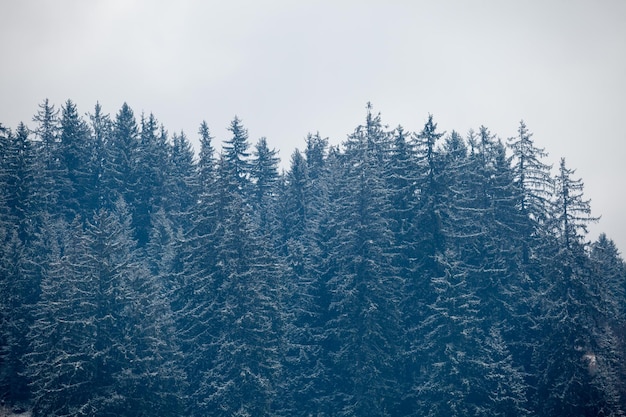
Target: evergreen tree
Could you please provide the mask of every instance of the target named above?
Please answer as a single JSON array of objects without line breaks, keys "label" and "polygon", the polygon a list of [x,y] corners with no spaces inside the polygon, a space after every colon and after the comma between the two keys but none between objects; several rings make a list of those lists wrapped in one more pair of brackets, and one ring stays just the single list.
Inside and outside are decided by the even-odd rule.
[{"label": "evergreen tree", "polygon": [[393,144],[389,160],[387,183],[390,191],[390,210],[389,217],[394,235],[394,244],[398,252],[395,263],[398,267],[404,269],[403,276],[410,276],[414,270],[418,252],[416,233],[418,232],[415,220],[417,213],[418,177],[415,144],[400,125],[394,133]]},{"label": "evergreen tree", "polygon": [[87,203],[87,198],[91,173],[88,171],[90,158],[92,153],[89,128],[85,121],[80,117],[76,106],[71,100],[67,100],[61,111],[59,153],[59,161],[62,174],[57,178],[58,184],[60,210],[70,222],[76,215],[90,213],[85,210]]},{"label": "evergreen tree", "polygon": [[518,206],[524,219],[522,246],[521,244],[523,262],[528,264],[531,249],[536,248],[538,244],[537,239],[543,233],[549,212],[549,199],[552,188],[552,180],[550,174],[551,166],[542,162],[542,158],[548,157],[543,148],[536,148],[532,139],[532,135],[527,128],[524,121],[520,121],[517,137],[509,139],[508,147],[512,152],[514,161],[512,167],[514,174],[514,178],[520,198]]},{"label": "evergreen tree", "polygon": [[[220,189],[225,196],[220,205],[216,234],[214,254],[215,263],[209,282],[214,291],[205,294],[212,297],[209,308],[213,321],[206,330],[212,337],[199,339],[212,344],[213,360],[211,366],[204,366],[198,389],[193,396],[198,408],[192,411],[197,415],[205,415],[210,412],[226,415],[267,415],[273,413],[279,364],[279,340],[280,318],[278,312],[278,285],[280,281],[277,263],[270,255],[269,249],[260,238],[250,216],[249,206],[245,203],[238,187],[239,177],[231,176],[235,171],[225,159],[219,171]],[[206,302],[199,300],[199,307],[206,311]]]},{"label": "evergreen tree", "polygon": [[40,207],[41,203],[36,196],[35,154],[27,127],[23,123],[19,123],[15,136],[9,131],[5,138],[6,144],[3,148],[4,159],[3,163],[2,179],[4,195],[4,211],[5,221],[17,228],[18,237],[23,243],[32,239],[36,222],[37,211]]},{"label": "evergreen tree", "polygon": [[237,192],[242,196],[248,197],[250,190],[250,183],[251,165],[249,159],[250,155],[248,151],[249,146],[247,130],[242,125],[241,120],[235,117],[228,129],[232,134],[232,138],[223,142],[223,156],[227,175],[233,179],[232,185],[235,186]]},{"label": "evergreen tree", "polygon": [[[173,286],[173,293],[171,301],[176,318],[178,334],[183,353],[183,364],[188,380],[202,382],[205,374],[212,368],[216,348],[214,341],[216,330],[214,303],[216,288],[212,278],[215,268],[215,253],[218,237],[216,231],[221,201],[221,190],[218,186],[216,163],[208,129],[204,122],[200,127],[201,141],[200,158],[198,162],[199,197],[192,210],[192,228],[181,237],[177,246],[176,258],[171,271]],[[200,407],[207,395],[207,383],[189,384],[189,391],[185,394],[191,399],[189,406],[190,410]]]},{"label": "evergreen tree", "polygon": [[318,179],[323,174],[325,165],[326,154],[328,146],[328,138],[322,138],[318,132],[315,134],[308,134],[306,140],[306,145],[305,156],[310,177],[314,180]]},{"label": "evergreen tree", "polygon": [[34,150],[29,138],[29,132],[24,124],[20,123],[15,134],[0,125],[0,292],[0,389],[2,400],[8,404],[23,407],[29,399],[28,379],[24,375],[24,357],[28,352],[26,336],[32,323],[31,307],[37,297],[38,282],[33,266],[34,255],[30,246],[34,240],[40,221],[41,202],[35,197],[38,188]]},{"label": "evergreen tree", "polygon": [[43,103],[39,105],[39,110],[32,120],[38,124],[34,131],[37,140],[36,144],[37,166],[35,170],[37,174],[36,179],[36,193],[40,198],[42,205],[39,209],[52,215],[56,213],[59,190],[56,183],[61,176],[60,172],[59,139],[59,123],[58,112],[47,98]]},{"label": "evergreen tree", "polygon": [[397,390],[396,372],[400,330],[400,318],[398,309],[400,281],[393,267],[388,243],[392,240],[389,225],[383,214],[388,212],[388,194],[382,182],[382,172],[389,147],[389,134],[383,130],[379,115],[373,116],[369,104],[365,126],[359,126],[346,142],[342,177],[335,180],[342,191],[337,201],[337,238],[330,242],[334,247],[329,256],[336,264],[335,270],[329,278],[328,285],[331,293],[330,318],[326,325],[325,331],[333,373],[328,396],[338,415],[383,415],[391,412],[397,405],[400,394]]},{"label": "evergreen tree", "polygon": [[624,303],[626,284],[626,265],[620,255],[614,242],[602,233],[597,240],[591,246],[590,258],[592,262],[592,269],[590,273],[590,288],[592,292],[598,299],[599,315],[596,319],[596,326],[594,337],[597,347],[595,351],[586,353],[584,357],[588,369],[595,377],[593,381],[605,394],[607,400],[615,414],[626,413],[626,381],[624,377],[626,373],[626,338],[623,333],[626,326],[626,309]]},{"label": "evergreen tree", "polygon": [[526,386],[521,370],[514,365],[502,336],[495,327],[490,328],[481,312],[481,300],[470,280],[466,269],[451,250],[437,257],[444,272],[442,276],[432,278],[431,283],[436,299],[429,307],[430,313],[421,325],[424,336],[422,343],[415,352],[421,362],[416,378],[416,384],[406,399],[416,403],[414,415],[431,416],[448,415],[452,416],[483,415],[515,416],[528,415],[526,396]]},{"label": "evergreen tree", "polygon": [[152,216],[164,203],[169,164],[167,137],[159,134],[159,127],[155,115],[151,114],[146,118],[142,115],[140,124],[141,129],[136,147],[135,166],[131,167],[136,183],[131,186],[130,190],[132,198],[128,201],[133,203],[133,225],[139,246],[143,247],[148,241],[152,224]]},{"label": "evergreen tree", "polygon": [[42,294],[36,309],[36,320],[30,334],[32,352],[29,356],[28,374],[33,384],[34,403],[33,414],[50,416],[65,415],[179,415],[179,389],[182,379],[174,364],[176,349],[172,341],[170,315],[158,283],[151,279],[136,258],[130,234],[130,221],[123,204],[118,204],[115,212],[100,211],[84,231],[78,220],[71,227],[57,226],[58,238],[54,239],[42,284]]},{"label": "evergreen tree", "polygon": [[122,197],[129,206],[132,207],[135,199],[134,192],[137,185],[137,151],[139,144],[138,137],[139,133],[134,114],[128,104],[124,103],[116,116],[111,137],[107,144],[106,154],[107,156],[104,172],[104,181],[107,191],[105,198],[106,203],[105,207],[110,208],[114,207],[119,197]]},{"label": "evergreen tree", "polygon": [[562,247],[567,250],[574,250],[583,243],[584,236],[587,232],[587,224],[600,219],[590,215],[591,212],[590,201],[583,199],[583,189],[584,185],[581,179],[573,179],[572,176],[576,171],[566,168],[565,159],[561,158],[558,175],[556,179],[556,186],[553,217],[556,229],[556,234],[560,239]]},{"label": "evergreen tree", "polygon": [[430,115],[422,131],[416,137],[416,149],[419,167],[419,216],[415,219],[416,227],[420,234],[420,240],[418,244],[422,252],[422,262],[429,263],[428,259],[443,251],[445,246],[443,234],[441,228],[442,222],[441,218],[442,212],[441,198],[442,192],[441,188],[440,157],[437,147],[437,143],[446,132],[437,132],[437,124],[432,120],[434,116]]},{"label": "evergreen tree", "polygon": [[198,162],[199,180],[199,185],[201,190],[201,194],[208,188],[214,179],[216,167],[215,154],[215,150],[212,144],[213,138],[210,133],[210,131],[206,121],[203,121],[200,126],[199,131],[200,139],[199,137],[200,145],[199,158]]},{"label": "evergreen tree", "polygon": [[605,321],[603,301],[600,294],[595,291],[594,279],[590,271],[590,263],[585,250],[584,233],[588,222],[595,220],[590,214],[590,203],[583,199],[583,181],[571,179],[574,171],[565,167],[565,160],[561,159],[559,172],[557,178],[552,220],[554,224],[553,239],[543,265],[541,288],[543,297],[541,310],[538,319],[542,334],[551,334],[539,348],[535,349],[534,366],[538,387],[536,407],[546,415],[563,414],[621,415],[613,403],[615,397],[594,382],[595,371],[590,371],[590,360],[597,361],[599,323]]},{"label": "evergreen tree", "polygon": [[[311,157],[311,163],[303,158],[299,150],[293,152],[290,170],[285,174],[281,190],[280,216],[282,223],[281,234],[284,276],[281,299],[283,330],[283,379],[279,393],[282,415],[307,415],[315,411],[330,410],[327,401],[331,379],[331,368],[328,356],[324,351],[326,347],[324,330],[328,317],[329,297],[326,282],[330,275],[326,273],[324,264],[328,262],[325,256],[327,248],[319,247],[331,243],[321,235],[326,236],[322,225],[327,223],[324,218],[332,219],[333,215],[325,211],[328,205],[325,186],[330,182],[331,175],[325,157],[325,141],[313,145],[310,141],[316,141],[315,137],[308,136],[307,154]],[[315,178],[308,177],[311,168],[314,172]]]},{"label": "evergreen tree", "polygon": [[192,228],[190,216],[198,197],[199,189],[199,181],[197,168],[194,162],[194,156],[192,146],[183,131],[179,134],[174,134],[172,140],[172,144],[170,148],[168,165],[170,168],[166,180],[164,190],[161,191],[164,195],[163,205],[172,218],[174,226],[181,228],[183,234]]},{"label": "evergreen tree", "polygon": [[281,199],[282,203],[281,210],[281,215],[283,242],[286,243],[291,239],[301,240],[304,236],[310,215],[312,200],[310,194],[310,180],[308,174],[308,166],[300,151],[296,149],[292,155],[291,160],[290,168],[285,176]]},{"label": "evergreen tree", "polygon": [[278,165],[280,161],[277,155],[277,151],[268,147],[266,138],[262,137],[258,141],[255,147],[254,157],[251,162],[251,178],[254,183],[253,190],[253,203],[259,219],[259,224],[263,232],[269,234],[276,226],[277,220],[275,214],[277,191],[277,186],[279,178],[278,171]]},{"label": "evergreen tree", "polygon": [[109,115],[103,113],[101,105],[97,103],[94,109],[94,113],[89,115],[91,135],[91,152],[89,156],[88,167],[89,176],[85,208],[85,213],[92,213],[104,207],[107,194],[105,171],[108,160],[107,150],[109,142],[111,141],[113,125]]},{"label": "evergreen tree", "polygon": [[23,407],[27,405],[30,398],[29,379],[24,375],[26,355],[29,353],[27,337],[29,329],[32,325],[32,305],[36,301],[38,293],[38,281],[32,261],[34,255],[29,248],[19,237],[18,229],[13,229],[8,236],[4,236],[4,231],[0,231],[0,236],[2,243],[0,250],[0,390],[0,399],[8,404]]}]

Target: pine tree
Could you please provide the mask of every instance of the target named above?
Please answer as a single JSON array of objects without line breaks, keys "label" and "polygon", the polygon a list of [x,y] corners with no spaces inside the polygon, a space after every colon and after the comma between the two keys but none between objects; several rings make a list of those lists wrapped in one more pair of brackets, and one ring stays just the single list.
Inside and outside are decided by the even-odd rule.
[{"label": "pine tree", "polygon": [[391,195],[391,209],[389,216],[395,239],[394,244],[399,250],[396,262],[399,267],[407,269],[404,274],[409,275],[417,256],[417,240],[415,235],[417,231],[415,219],[417,213],[418,177],[415,144],[400,125],[394,133],[393,142],[389,161],[387,182]]},{"label": "pine tree", "polygon": [[85,213],[92,213],[104,207],[107,195],[105,172],[106,166],[108,159],[107,151],[109,142],[111,141],[113,125],[109,115],[103,113],[102,108],[98,102],[94,109],[94,113],[89,115],[91,135],[91,152],[89,156],[88,169],[89,175],[85,207]]},{"label": "pine tree", "polygon": [[[307,415],[315,411],[330,410],[326,401],[331,379],[331,369],[328,356],[324,352],[324,329],[328,315],[329,297],[325,280],[330,276],[324,272],[327,261],[320,247],[331,243],[320,236],[324,233],[323,218],[333,216],[327,212],[326,187],[332,177],[327,167],[324,140],[312,145],[320,137],[309,136],[307,152],[312,161],[305,160],[299,150],[293,151],[290,170],[284,175],[280,197],[281,204],[279,216],[282,222],[281,236],[284,271],[281,299],[283,330],[282,342],[283,372],[279,395],[283,415]],[[311,168],[314,172],[314,178],[308,177]]]},{"label": "pine tree", "polygon": [[37,166],[35,170],[37,174],[36,179],[37,186],[36,194],[40,197],[40,201],[42,205],[39,209],[50,214],[56,214],[57,204],[59,193],[59,189],[56,182],[61,176],[60,172],[59,137],[60,132],[58,112],[47,98],[43,103],[39,105],[39,110],[33,118],[37,125],[34,131],[37,140],[36,144]]},{"label": "pine tree", "polygon": [[626,414],[626,371],[625,360],[626,356],[624,330],[626,326],[626,309],[623,302],[625,298],[626,282],[626,265],[620,255],[614,242],[602,233],[597,240],[591,246],[590,258],[592,262],[592,269],[590,273],[590,288],[593,294],[599,298],[598,309],[600,314],[596,320],[596,326],[594,337],[597,348],[592,352],[586,352],[585,359],[588,371],[594,374],[594,384],[605,393],[606,399],[616,415]]},{"label": "pine tree", "polygon": [[36,320],[30,334],[32,352],[29,356],[28,374],[33,384],[34,403],[33,414],[38,415],[179,415],[179,389],[183,380],[175,365],[176,346],[172,341],[171,316],[159,284],[149,277],[144,268],[135,258],[134,245],[131,239],[130,220],[123,204],[118,204],[115,212],[100,211],[84,231],[78,218],[71,227],[57,226],[58,237],[53,239],[42,284],[42,294],[36,310]]},{"label": "pine tree", "polygon": [[200,147],[198,165],[199,185],[201,189],[201,194],[208,188],[214,179],[216,167],[215,154],[215,150],[212,144],[213,138],[210,133],[208,125],[204,120],[200,126],[199,130],[200,140]]},{"label": "pine tree", "polygon": [[551,335],[535,352],[533,364],[537,380],[536,408],[546,415],[563,414],[591,414],[620,415],[612,403],[614,396],[594,382],[595,371],[590,372],[590,360],[597,360],[596,352],[600,350],[597,326],[605,320],[602,296],[595,291],[589,259],[585,251],[584,234],[588,222],[596,220],[590,214],[590,202],[583,198],[583,181],[571,179],[574,171],[567,168],[562,158],[557,178],[551,220],[554,224],[552,241],[543,260],[541,289],[543,298],[538,318],[541,333]]},{"label": "pine tree", "polygon": [[528,414],[526,399],[526,387],[522,372],[513,364],[505,343],[497,329],[489,326],[481,312],[482,301],[469,277],[467,269],[451,250],[436,257],[444,272],[442,276],[434,276],[431,281],[432,289],[437,298],[429,306],[430,314],[421,324],[423,340],[414,353],[418,362],[414,387],[407,395],[406,402],[414,404],[413,415],[431,416],[448,415],[452,416],[485,415],[515,416]]},{"label": "pine tree", "polygon": [[300,151],[296,149],[292,155],[291,160],[290,168],[285,175],[281,198],[282,204],[280,217],[282,224],[283,243],[286,244],[290,239],[301,240],[304,236],[310,215],[312,200],[310,194],[310,180],[308,174],[308,166]]},{"label": "pine tree", "polygon": [[184,132],[173,135],[169,154],[168,165],[170,168],[164,184],[163,197],[163,206],[172,218],[174,226],[181,229],[181,233],[186,233],[192,226],[190,216],[198,197],[200,190],[199,179],[197,169],[194,160],[194,155],[192,147]]},{"label": "pine tree", "polygon": [[[528,385],[511,349],[511,343],[525,331],[516,315],[523,309],[519,302],[520,286],[515,255],[518,216],[516,192],[508,158],[503,145],[484,126],[476,137],[471,131],[468,140],[472,151],[468,156],[458,134],[451,135],[444,145],[445,154],[438,156],[439,163],[447,169],[445,175],[432,175],[437,191],[435,198],[441,233],[446,243],[444,251],[432,258],[436,265],[422,270],[436,283],[432,294],[447,294],[430,302],[430,311],[420,323],[432,323],[423,329],[418,323],[417,334],[429,334],[439,328],[433,336],[451,326],[440,323],[450,317],[466,321],[457,331],[465,335],[453,344],[462,354],[457,371],[460,379],[452,379],[450,383],[458,392],[459,403],[441,404],[435,408],[426,408],[432,413],[475,414],[484,414],[496,409],[486,393],[494,388],[490,379],[506,381],[511,385],[499,387],[505,399],[512,395],[515,399],[501,411],[506,415],[519,415],[527,413],[526,400]],[[434,338],[423,353],[429,367],[436,356],[442,358]],[[466,296],[475,299],[471,308],[463,312],[447,311],[458,307],[469,308],[463,300]],[[420,337],[409,352],[420,352],[423,348]],[[489,345],[490,334],[498,335],[503,340]],[[469,384],[475,387],[472,391],[462,385],[464,373]],[[438,387],[428,378],[426,385],[437,391]],[[456,289],[449,294],[447,289],[438,286],[442,284]],[[427,235],[426,242],[437,240]],[[474,349],[478,343],[483,348]]]},{"label": "pine tree", "polygon": [[[250,215],[249,206],[245,203],[238,187],[240,177],[232,176],[235,171],[225,160],[219,172],[220,190],[225,196],[220,205],[214,250],[214,268],[208,282],[213,291],[202,292],[213,299],[208,303],[200,299],[196,299],[197,310],[202,314],[210,313],[213,321],[205,331],[213,336],[197,338],[197,342],[211,344],[212,364],[203,366],[197,391],[193,395],[197,409],[192,411],[197,415],[205,415],[209,411],[225,415],[267,415],[272,413],[275,406],[276,383],[279,370],[279,339],[280,319],[278,312],[278,285],[281,281],[277,264],[255,228]],[[201,347],[200,352],[207,352],[207,347]]]},{"label": "pine tree", "polygon": [[232,185],[236,187],[237,193],[247,198],[250,192],[250,181],[251,167],[249,159],[250,155],[248,151],[249,146],[248,137],[248,132],[243,126],[240,119],[235,117],[228,129],[232,134],[232,138],[223,142],[223,156],[227,175],[233,179]]},{"label": "pine tree", "polygon": [[514,179],[520,196],[518,207],[524,219],[523,228],[522,253],[523,263],[528,263],[532,251],[536,251],[539,243],[538,238],[542,234],[546,224],[549,212],[549,199],[553,186],[550,174],[551,166],[542,162],[543,158],[547,157],[547,153],[541,148],[537,148],[532,139],[532,134],[528,130],[524,121],[520,121],[517,137],[508,139],[508,147],[513,153],[513,165]]},{"label": "pine tree", "polygon": [[35,154],[27,127],[23,123],[19,123],[15,136],[9,131],[6,137],[6,144],[3,151],[4,156],[2,177],[5,208],[3,214],[7,216],[5,220],[17,228],[18,237],[23,243],[32,239],[36,223],[37,211],[42,204],[36,196]]},{"label": "pine tree", "polygon": [[39,284],[33,262],[34,255],[28,246],[19,238],[18,229],[14,228],[6,238],[1,230],[0,236],[2,242],[0,253],[0,382],[1,400],[8,404],[23,407],[28,404],[30,397],[29,381],[25,374],[25,358],[29,351],[27,337],[28,332],[33,323],[32,310],[33,303],[37,300]]},{"label": "pine tree", "polygon": [[365,126],[359,126],[346,142],[342,177],[334,179],[341,191],[336,202],[336,219],[337,237],[330,243],[334,248],[329,255],[335,265],[327,283],[331,294],[330,318],[326,325],[325,334],[333,381],[327,394],[338,415],[382,415],[392,412],[401,394],[397,391],[396,373],[400,324],[400,318],[398,309],[400,281],[392,265],[392,256],[388,246],[391,239],[389,224],[382,214],[388,212],[388,194],[382,183],[382,172],[389,147],[389,135],[383,128],[379,115],[373,116],[369,104]]},{"label": "pine tree", "polygon": [[[199,194],[197,202],[193,207],[191,215],[193,223],[191,229],[182,235],[177,245],[175,257],[171,272],[173,293],[171,301],[175,315],[177,331],[183,354],[183,365],[189,381],[203,381],[205,373],[209,371],[213,365],[216,347],[214,342],[217,330],[213,303],[217,289],[212,277],[215,270],[215,252],[219,237],[216,230],[222,201],[221,190],[218,186],[217,168],[208,128],[204,122],[200,127],[201,141],[200,158],[198,162]],[[189,411],[201,406],[207,395],[207,385],[203,383],[190,384],[186,395],[190,398]]]},{"label": "pine tree", "polygon": [[60,208],[69,222],[77,215],[90,212],[86,210],[88,203],[87,199],[91,174],[88,170],[92,151],[92,144],[88,124],[80,117],[76,106],[71,100],[67,100],[61,111],[59,153],[59,161],[62,174],[57,178],[58,182],[59,200]]},{"label": "pine tree", "polygon": [[135,197],[134,192],[138,182],[136,165],[137,163],[137,150],[139,145],[139,141],[138,137],[139,133],[134,114],[128,104],[124,103],[117,114],[113,124],[113,131],[110,140],[107,144],[106,153],[107,157],[103,176],[107,194],[105,197],[105,207],[110,208],[114,207],[119,197],[123,197],[127,204],[132,207],[134,203]]},{"label": "pine tree", "polygon": [[305,156],[310,177],[314,180],[316,180],[323,174],[325,165],[326,154],[328,146],[328,138],[322,138],[318,132],[315,134],[308,134],[306,140]]},{"label": "pine tree", "polygon": [[148,241],[152,224],[152,216],[160,207],[164,207],[165,192],[169,166],[169,152],[166,135],[159,135],[158,122],[152,113],[147,118],[142,115],[140,124],[141,128],[135,152],[135,164],[131,169],[136,182],[130,188],[131,198],[127,201],[133,203],[133,225],[139,246],[143,247]]},{"label": "pine tree", "polygon": [[33,267],[34,254],[30,246],[34,240],[40,223],[41,213],[41,203],[36,196],[38,185],[35,171],[36,167],[34,151],[27,127],[21,122],[15,134],[0,125],[0,225],[0,389],[2,400],[8,404],[23,407],[29,399],[28,379],[24,375],[24,355],[29,352],[26,336],[32,323],[31,306],[36,301],[39,283]]},{"label": "pine tree", "polygon": [[416,220],[416,227],[420,232],[421,238],[419,244],[422,251],[422,262],[429,263],[427,259],[432,258],[443,251],[445,246],[443,233],[441,229],[442,222],[441,217],[442,213],[441,200],[442,192],[441,188],[440,157],[437,147],[437,143],[446,132],[437,132],[437,124],[432,120],[434,116],[430,115],[422,130],[416,137],[416,149],[419,167],[419,214]]},{"label": "pine tree", "polygon": [[554,202],[553,217],[555,224],[557,236],[560,238],[562,247],[567,250],[576,250],[576,246],[580,246],[583,242],[584,236],[587,232],[587,226],[590,222],[594,222],[600,219],[590,215],[591,212],[590,201],[583,199],[583,189],[584,185],[581,179],[572,179],[576,171],[566,168],[565,159],[561,158],[558,175],[556,179],[556,198]]},{"label": "pine tree", "polygon": [[251,178],[253,181],[253,204],[256,212],[259,218],[259,223],[261,230],[265,233],[270,234],[277,226],[277,220],[275,217],[276,208],[277,186],[279,178],[278,171],[278,165],[280,161],[277,155],[277,151],[268,147],[266,138],[260,138],[255,146],[255,150],[251,164]]}]

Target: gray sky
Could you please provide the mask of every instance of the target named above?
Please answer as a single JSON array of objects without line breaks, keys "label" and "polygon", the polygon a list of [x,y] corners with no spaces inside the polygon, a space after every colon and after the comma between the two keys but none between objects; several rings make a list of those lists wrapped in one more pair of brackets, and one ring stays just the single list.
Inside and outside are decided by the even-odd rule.
[{"label": "gray sky", "polygon": [[125,100],[137,114],[152,112],[170,132],[184,130],[194,143],[200,122],[206,119],[218,143],[228,137],[226,128],[236,114],[248,129],[252,142],[265,135],[287,165],[294,147],[303,148],[306,133],[318,131],[337,145],[365,118],[365,103],[371,101],[386,124],[418,132],[431,112],[441,130],[462,132],[484,125],[503,139],[514,136],[521,118],[534,134],[535,143],[549,152],[548,161],[557,166],[561,155],[585,182],[585,195],[592,200],[593,215],[603,215],[599,224],[592,226],[590,240],[603,230],[626,252],[626,186],[626,134],[622,124],[626,119],[626,0],[422,1],[301,1],[14,0],[0,0],[0,53],[0,122],[14,129],[20,120],[32,127],[31,118],[45,97],[59,107],[70,97],[83,113],[91,112],[97,100],[113,116]]}]

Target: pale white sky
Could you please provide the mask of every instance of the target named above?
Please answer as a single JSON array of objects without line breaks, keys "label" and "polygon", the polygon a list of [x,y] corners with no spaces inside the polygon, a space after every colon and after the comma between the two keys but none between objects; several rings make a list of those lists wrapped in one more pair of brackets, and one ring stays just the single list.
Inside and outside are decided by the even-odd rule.
[{"label": "pale white sky", "polygon": [[44,98],[48,98],[59,107],[70,97],[82,113],[91,112],[97,100],[113,116],[125,100],[138,115],[151,112],[172,132],[183,129],[193,142],[200,122],[206,119],[218,143],[228,137],[226,129],[235,114],[243,120],[253,142],[265,135],[287,165],[294,147],[303,147],[306,133],[318,131],[337,145],[364,119],[366,102],[371,101],[386,123],[418,132],[431,112],[442,130],[462,132],[484,125],[503,139],[515,135],[520,118],[525,120],[537,144],[551,153],[548,160],[556,166],[561,155],[585,182],[585,195],[592,200],[593,215],[603,215],[599,224],[592,226],[591,240],[602,230],[626,252],[626,186],[626,134],[622,124],[626,119],[626,1],[618,0],[421,1],[417,0],[297,1],[19,0],[0,0],[0,122],[14,129],[20,120],[32,127],[31,118]]}]

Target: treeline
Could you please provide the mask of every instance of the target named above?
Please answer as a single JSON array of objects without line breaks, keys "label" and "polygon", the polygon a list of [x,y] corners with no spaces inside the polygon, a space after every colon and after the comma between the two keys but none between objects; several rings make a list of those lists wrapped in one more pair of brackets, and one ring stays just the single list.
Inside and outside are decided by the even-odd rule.
[{"label": "treeline", "polygon": [[554,176],[543,149],[537,147],[523,121],[516,136],[503,143],[484,126],[463,136],[439,131],[431,115],[419,133],[386,128],[368,104],[365,121],[337,147],[318,134],[307,135],[305,150],[293,152],[288,170],[280,173],[278,156],[263,137],[252,148],[245,127],[235,117],[218,154],[207,123],[201,123],[197,157],[184,133],[169,134],[152,115],[136,117],[126,103],[113,118],[98,106],[84,118],[69,99],[59,111],[46,100],[39,107],[31,130],[23,124],[0,132],[0,393],[5,403],[32,409],[33,416],[265,416],[623,416],[626,412],[626,268],[614,243],[604,235],[592,243],[586,240],[586,226],[593,218],[580,181],[562,159]]}]

